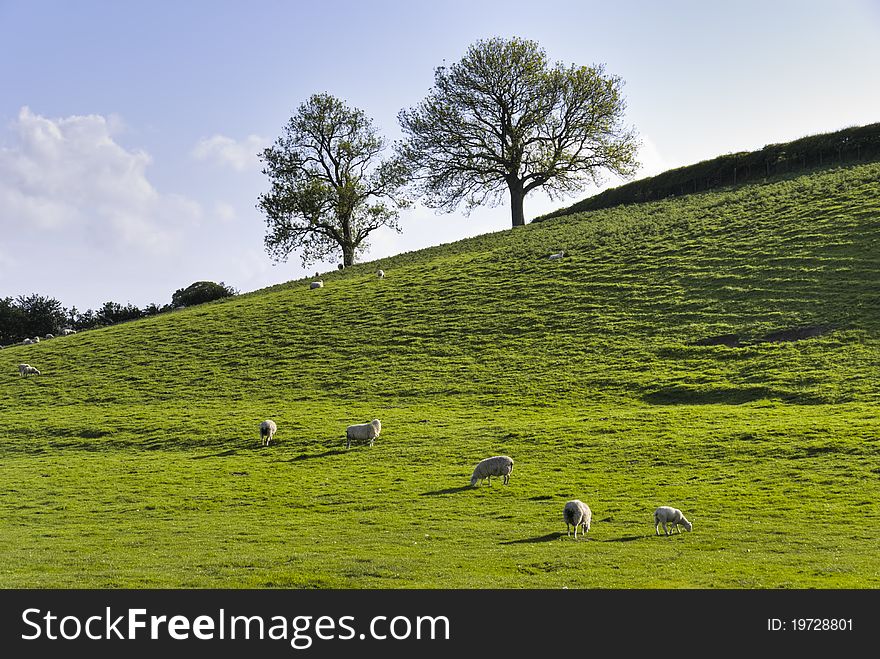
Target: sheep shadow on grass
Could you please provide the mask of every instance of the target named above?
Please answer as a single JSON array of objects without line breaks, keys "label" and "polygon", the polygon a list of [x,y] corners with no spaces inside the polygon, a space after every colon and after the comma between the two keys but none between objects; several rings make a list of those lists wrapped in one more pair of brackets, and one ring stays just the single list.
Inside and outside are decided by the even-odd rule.
[{"label": "sheep shadow on grass", "polygon": [[625,536],[617,538],[611,538],[600,541],[604,542],[626,542],[638,540],[650,537],[650,535],[634,535],[630,536]]},{"label": "sheep shadow on grass", "polygon": [[292,458],[287,462],[295,462],[312,459],[318,459],[347,453],[345,449],[331,449],[320,453],[303,453]]},{"label": "sheep shadow on grass", "polygon": [[466,486],[452,487],[440,490],[430,491],[421,493],[420,497],[421,496],[435,496],[458,493],[464,491],[474,489],[469,485],[464,485]]},{"label": "sheep shadow on grass", "polygon": [[563,532],[553,532],[542,536],[502,542],[499,544],[505,545],[548,542],[556,540],[567,535]]}]

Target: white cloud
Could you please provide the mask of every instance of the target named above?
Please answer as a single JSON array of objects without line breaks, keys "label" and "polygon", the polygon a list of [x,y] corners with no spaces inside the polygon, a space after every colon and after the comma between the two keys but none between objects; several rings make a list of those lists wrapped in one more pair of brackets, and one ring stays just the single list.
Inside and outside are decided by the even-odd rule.
[{"label": "white cloud", "polygon": [[237,216],[235,209],[231,204],[224,202],[215,202],[213,209],[213,214],[216,219],[225,224],[233,223]]},{"label": "white cloud", "polygon": [[250,135],[241,141],[237,141],[232,138],[221,135],[214,136],[200,140],[191,152],[193,157],[199,160],[211,161],[221,165],[230,167],[237,171],[244,171],[248,169],[257,168],[259,164],[258,153],[268,146],[270,140],[254,135]]},{"label": "white cloud", "polygon": [[113,131],[120,123],[119,118],[97,115],[75,116],[53,119],[37,115],[24,106],[12,126],[14,135],[11,146],[0,146],[0,229],[20,234],[32,232],[49,235],[53,241],[85,241],[104,247],[136,247],[151,253],[167,253],[179,245],[181,229],[200,220],[202,212],[199,204],[179,195],[160,194],[147,179],[146,170],[152,159],[145,151],[127,150],[113,139]]}]

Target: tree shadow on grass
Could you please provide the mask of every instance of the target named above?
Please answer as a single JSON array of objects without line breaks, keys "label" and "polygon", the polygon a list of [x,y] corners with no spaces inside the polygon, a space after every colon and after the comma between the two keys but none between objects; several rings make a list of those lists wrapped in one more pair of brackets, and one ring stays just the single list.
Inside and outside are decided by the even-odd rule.
[{"label": "tree shadow on grass", "polygon": [[455,487],[447,488],[442,490],[438,490],[421,493],[420,497],[421,496],[434,496],[450,494],[458,493],[464,491],[474,489],[469,485],[464,486]]}]

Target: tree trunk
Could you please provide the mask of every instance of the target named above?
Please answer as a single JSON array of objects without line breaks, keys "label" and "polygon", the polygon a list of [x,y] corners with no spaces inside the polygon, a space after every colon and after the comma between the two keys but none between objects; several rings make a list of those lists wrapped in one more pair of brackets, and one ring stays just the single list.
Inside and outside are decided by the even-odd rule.
[{"label": "tree trunk", "polygon": [[524,195],[522,184],[519,180],[514,182],[508,182],[510,192],[512,225],[514,227],[525,225],[523,206]]},{"label": "tree trunk", "polygon": [[343,252],[343,266],[348,267],[354,264],[354,259],[355,247],[351,224],[350,212],[341,222],[342,234],[342,241],[340,245]]},{"label": "tree trunk", "polygon": [[353,245],[349,244],[345,245],[342,245],[343,257],[343,265],[346,267],[352,266],[354,263],[354,255],[355,249]]}]

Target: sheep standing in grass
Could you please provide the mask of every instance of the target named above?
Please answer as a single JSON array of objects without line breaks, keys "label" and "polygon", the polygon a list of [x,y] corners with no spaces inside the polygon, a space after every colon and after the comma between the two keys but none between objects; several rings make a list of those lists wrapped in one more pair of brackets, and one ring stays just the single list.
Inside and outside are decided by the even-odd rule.
[{"label": "sheep standing in grass", "polygon": [[381,279],[385,277],[385,273],[384,270],[380,269],[378,269],[377,272],[377,276],[380,280]]},{"label": "sheep standing in grass", "polygon": [[491,476],[501,476],[503,479],[503,484],[507,486],[514,463],[513,459],[507,456],[493,456],[480,461],[476,466],[473,472],[470,482],[471,486],[476,486],[477,482],[486,479],[490,487],[491,485]]},{"label": "sheep standing in grass", "polygon": [[548,257],[551,260],[555,260],[560,259],[564,257],[565,253],[564,251],[560,251],[560,252],[552,254]]},{"label": "sheep standing in grass", "polygon": [[662,523],[666,536],[670,535],[666,524],[671,524],[673,531],[677,530],[681,533],[680,529],[678,529],[678,525],[684,526],[689,533],[692,529],[692,524],[686,519],[681,510],[668,506],[661,506],[656,509],[654,513],[655,529],[655,535],[659,535],[659,527]]},{"label": "sheep standing in grass", "polygon": [[310,289],[324,288],[324,284],[323,280],[319,280],[317,281],[312,281],[310,285]]},{"label": "sheep standing in grass", "polygon": [[346,439],[347,441],[346,448],[349,448],[353,440],[358,441],[363,441],[368,442],[370,446],[373,446],[375,439],[380,435],[381,429],[381,423],[379,419],[375,419],[368,423],[357,424],[348,426],[346,430]]},{"label": "sheep standing in grass", "polygon": [[567,502],[564,506],[563,513],[563,517],[567,527],[567,532],[569,536],[571,535],[570,526],[574,526],[574,537],[577,538],[578,527],[582,528],[582,535],[590,530],[592,512],[590,508],[582,501],[575,499]]},{"label": "sheep standing in grass", "polygon": [[270,441],[272,440],[277,430],[277,426],[275,422],[267,419],[260,423],[260,429],[261,445],[268,446]]},{"label": "sheep standing in grass", "polygon": [[38,369],[27,364],[20,364],[19,367],[20,376],[41,375],[41,373]]}]

